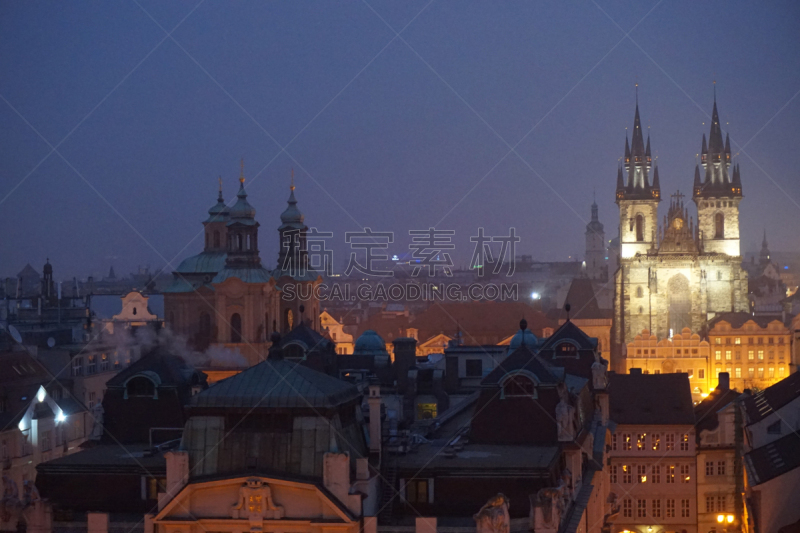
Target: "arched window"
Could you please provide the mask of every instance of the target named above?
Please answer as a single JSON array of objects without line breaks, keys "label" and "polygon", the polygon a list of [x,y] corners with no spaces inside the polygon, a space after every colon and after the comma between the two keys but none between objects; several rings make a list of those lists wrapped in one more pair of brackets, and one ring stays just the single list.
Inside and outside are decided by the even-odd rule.
[{"label": "arched window", "polygon": [[292,329],[293,325],[293,313],[291,309],[286,309],[284,312],[284,318],[283,329],[284,333],[288,332]]},{"label": "arched window", "polygon": [[220,236],[219,231],[215,231],[214,234],[213,238],[214,248],[219,248],[220,246]]},{"label": "arched window", "polygon": [[297,361],[305,359],[306,354],[303,348],[297,344],[292,343],[288,345],[283,348],[283,355],[285,359]]},{"label": "arched window", "polygon": [[717,213],[715,216],[715,238],[720,238],[718,239],[724,238],[724,215],[721,213]]},{"label": "arched window", "polygon": [[139,397],[143,397],[156,398],[156,387],[154,382],[146,377],[142,376],[137,376],[128,381],[126,385],[126,398]]},{"label": "arched window", "polygon": [[640,286],[636,288],[636,297],[639,298],[643,297],[643,290],[641,286]]},{"label": "arched window", "polygon": [[238,313],[234,313],[231,317],[230,323],[231,325],[231,330],[230,343],[242,343],[242,324],[241,317]]},{"label": "arched window", "polygon": [[502,385],[503,389],[503,398],[516,397],[535,397],[535,385],[532,379],[523,375],[517,374],[510,377],[504,381]]},{"label": "arched window", "polygon": [[636,242],[644,242],[644,217],[639,213],[636,217]]},{"label": "arched window", "polygon": [[243,241],[241,233],[236,235],[237,243],[237,247],[238,251],[242,251],[243,249]]},{"label": "arched window", "polygon": [[251,250],[252,248],[251,240],[251,236],[248,234],[246,238],[246,248],[247,250]]}]

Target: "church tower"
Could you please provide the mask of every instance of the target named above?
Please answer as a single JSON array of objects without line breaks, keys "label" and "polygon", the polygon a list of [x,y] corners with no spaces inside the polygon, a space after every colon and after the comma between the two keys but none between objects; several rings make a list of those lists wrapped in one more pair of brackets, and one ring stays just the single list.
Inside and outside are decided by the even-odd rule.
[{"label": "church tower", "polygon": [[697,206],[698,216],[698,226],[703,247],[705,252],[724,254],[733,257],[740,257],[739,204],[742,198],[742,188],[739,167],[731,163],[730,141],[727,133],[724,145],[715,96],[714,101],[709,138],[707,143],[705,133],[702,138],[701,159],[702,170],[696,165],[693,190],[693,199]]},{"label": "church tower", "polygon": [[203,222],[205,234],[205,252],[225,252],[227,244],[227,224],[229,221],[229,210],[223,199],[222,192],[222,181],[220,177],[219,184],[219,191],[217,203],[208,210],[209,217]]},{"label": "church tower", "polygon": [[654,174],[652,184],[649,177],[652,161],[649,135],[645,146],[637,101],[635,113],[632,141],[630,146],[626,135],[624,165],[618,168],[616,200],[620,210],[620,254],[622,259],[631,258],[639,254],[645,255],[655,250],[656,242],[658,215],[657,210],[661,197],[657,169]]},{"label": "church tower", "polygon": [[261,268],[258,246],[258,230],[259,224],[255,219],[255,210],[247,200],[247,194],[244,187],[243,161],[239,180],[240,186],[237,196],[237,201],[230,209],[228,215],[229,219],[226,224],[227,230],[227,247],[226,268]]},{"label": "church tower", "polygon": [[595,200],[591,207],[591,221],[587,224],[585,236],[586,236],[586,244],[585,259],[587,276],[591,279],[598,280],[606,280],[608,277],[608,272],[605,237],[603,224],[598,220],[598,207]]}]

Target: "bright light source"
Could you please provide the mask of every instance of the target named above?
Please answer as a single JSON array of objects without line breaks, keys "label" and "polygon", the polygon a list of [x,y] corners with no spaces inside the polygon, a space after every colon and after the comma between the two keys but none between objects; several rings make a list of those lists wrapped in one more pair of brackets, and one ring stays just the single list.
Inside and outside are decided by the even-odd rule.
[{"label": "bright light source", "polygon": [[535,300],[539,300],[541,297],[541,295],[537,292],[532,292],[531,294],[531,298]]},{"label": "bright light source", "polygon": [[42,387],[40,387],[37,394],[37,398],[39,402],[43,402],[45,398],[46,394],[46,392],[44,388]]},{"label": "bright light source", "polygon": [[728,523],[732,523],[734,520],[734,516],[732,515],[727,515],[727,517],[726,518]]},{"label": "bright light source", "polygon": [[707,393],[703,393],[702,392],[701,397],[704,398],[708,397],[709,394]]},{"label": "bright light source", "polygon": [[66,420],[66,416],[64,415],[63,411],[59,411],[59,412],[56,416],[56,422],[60,423],[65,421]]},{"label": "bright light source", "polygon": [[720,523],[724,522],[725,516],[721,514],[717,516],[717,521]]},{"label": "bright light source", "polygon": [[20,431],[24,431],[24,421],[22,420],[18,423],[18,427]]}]

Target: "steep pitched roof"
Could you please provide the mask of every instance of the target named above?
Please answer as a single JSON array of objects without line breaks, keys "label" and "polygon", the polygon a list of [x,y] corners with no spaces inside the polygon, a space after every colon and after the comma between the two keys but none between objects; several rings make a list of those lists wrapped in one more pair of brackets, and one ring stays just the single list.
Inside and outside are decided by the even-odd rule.
[{"label": "steep pitched roof", "polygon": [[497,385],[508,374],[520,371],[526,371],[535,375],[540,383],[553,384],[557,384],[563,375],[563,371],[552,367],[535,355],[533,351],[526,345],[522,345],[505,359],[481,381],[481,386],[488,386]]},{"label": "steep pitched roof", "polygon": [[758,485],[800,467],[800,435],[796,432],[792,431],[785,436],[745,454],[744,460],[752,485]]},{"label": "steep pitched roof", "polygon": [[769,323],[776,321],[784,323],[782,315],[753,315],[747,312],[724,312],[716,315],[712,320],[708,322],[708,330],[711,330],[717,323],[724,321],[730,324],[735,329],[741,328],[747,321],[752,321],[762,328],[766,328]]},{"label": "steep pitched roof", "polygon": [[795,372],[786,378],[771,386],[750,396],[745,397],[742,403],[746,418],[745,422],[747,426],[763,419],[800,396],[800,372]]},{"label": "steep pitched roof", "polygon": [[611,318],[613,311],[609,309],[601,309],[597,302],[592,281],[587,278],[574,278],[571,284],[564,302],[570,305],[570,309],[569,313],[564,309],[555,309],[548,313],[548,317],[552,319],[586,319]]},{"label": "steep pitched roof", "polygon": [[221,381],[192,398],[189,408],[333,408],[358,398],[360,394],[355,386],[307,367],[281,359],[277,360],[268,359],[238,374]]},{"label": "steep pitched roof", "polygon": [[618,424],[649,425],[692,425],[695,421],[690,384],[686,373],[675,373],[673,374],[610,374],[610,381],[608,389],[610,397],[610,418]]},{"label": "steep pitched roof", "polygon": [[698,439],[701,430],[713,430],[718,426],[719,422],[717,413],[739,397],[740,393],[734,390],[717,388],[710,392],[707,398],[704,399],[694,407]]}]

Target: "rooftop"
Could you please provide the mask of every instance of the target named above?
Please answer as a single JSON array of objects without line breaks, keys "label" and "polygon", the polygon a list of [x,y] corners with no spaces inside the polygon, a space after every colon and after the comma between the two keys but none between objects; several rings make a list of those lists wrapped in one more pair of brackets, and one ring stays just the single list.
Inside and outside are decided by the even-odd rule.
[{"label": "rooftop", "polygon": [[800,372],[795,372],[786,378],[771,386],[750,396],[746,396],[742,403],[745,414],[745,422],[747,426],[763,419],[800,396]]},{"label": "rooftop", "polygon": [[610,418],[618,424],[647,425],[693,425],[695,421],[691,391],[688,375],[684,373],[662,374],[613,374],[609,374]]}]

